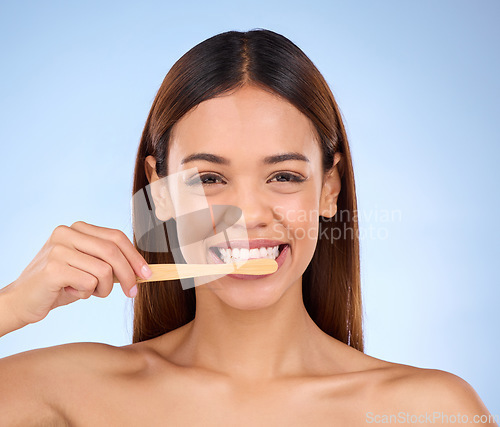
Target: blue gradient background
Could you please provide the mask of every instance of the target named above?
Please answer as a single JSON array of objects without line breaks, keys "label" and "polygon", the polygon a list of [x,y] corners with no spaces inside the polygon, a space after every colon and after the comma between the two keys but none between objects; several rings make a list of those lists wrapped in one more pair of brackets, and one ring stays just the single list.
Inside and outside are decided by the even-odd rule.
[{"label": "blue gradient background", "polygon": [[[122,230],[132,239],[130,208],[133,169],[137,146],[151,103],[167,71],[184,52],[203,40],[222,31],[267,28],[289,37],[313,60],[330,85],[345,118],[353,158],[360,215],[362,280],[365,316],[366,353],[389,361],[452,372],[472,384],[492,414],[500,414],[498,355],[500,349],[498,327],[499,275],[497,269],[499,230],[498,222],[499,96],[500,3],[496,1],[314,1],[192,2],[177,2],[0,2],[1,77],[0,81],[1,201],[0,222],[2,287],[15,280],[59,224],[69,225],[78,220]],[[131,303],[117,285],[108,299],[92,298],[53,310],[44,320],[0,338],[0,357],[36,348],[84,340],[122,346],[131,342]],[[388,212],[397,216],[389,222],[382,216]]]}]

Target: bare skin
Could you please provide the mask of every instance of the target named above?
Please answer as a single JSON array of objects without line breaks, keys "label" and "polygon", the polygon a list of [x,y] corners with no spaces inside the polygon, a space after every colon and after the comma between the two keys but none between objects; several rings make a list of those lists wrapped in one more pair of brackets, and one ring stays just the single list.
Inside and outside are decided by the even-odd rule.
[{"label": "bare skin", "polygon": [[[317,237],[314,232],[305,238],[299,238],[298,229],[318,231],[318,218],[313,215],[304,220],[284,213],[316,210],[320,215],[333,216],[341,183],[336,166],[341,157],[335,156],[335,165],[323,181],[320,150],[308,119],[292,106],[270,93],[248,86],[232,94],[203,102],[175,125],[168,161],[169,174],[197,166],[200,172],[217,174],[222,181],[205,190],[210,203],[239,205],[244,213],[249,238],[279,238],[289,244],[291,250],[281,269],[270,277],[245,281],[226,277],[195,287],[197,304],[195,319],[182,327],[154,339],[122,347],[91,343],[70,344],[27,352],[0,359],[0,425],[72,425],[273,426],[348,426],[365,425],[384,415],[424,416],[435,412],[452,415],[488,415],[487,409],[469,384],[451,373],[391,363],[364,354],[322,332],[307,314],[302,299],[302,275],[313,255]],[[110,244],[104,260],[89,245],[87,253],[118,271],[123,256],[129,263],[122,287],[128,296],[133,285],[130,274],[139,274],[143,262],[118,235],[91,225],[76,224],[81,234],[66,233],[63,247],[74,247],[91,232],[105,240],[113,236],[120,251],[115,252]],[[22,315],[5,322],[12,331],[27,323],[41,320],[46,314],[23,309],[20,296],[27,294],[34,279],[24,272],[20,280],[0,293],[0,303],[10,301]],[[200,160],[182,166],[182,158],[197,152],[209,152],[227,158],[232,164],[223,167]],[[308,163],[295,160],[273,165],[262,165],[261,158],[285,151],[299,152],[310,158]],[[110,273],[101,264],[92,266],[101,269],[99,281],[87,285],[85,297],[98,288],[100,297],[109,295]],[[299,174],[307,179],[299,184],[274,181],[278,171]],[[154,158],[148,156],[146,163],[150,182],[157,180]],[[156,199],[157,216],[166,218],[174,212]],[[60,301],[64,284],[51,284]],[[61,266],[63,258],[75,255],[59,249]],[[44,306],[51,308],[57,302],[47,299]],[[172,209],[180,209],[174,199]]]},{"label": "bare skin", "polygon": [[155,425],[218,426],[222,425],[261,426],[285,425],[290,426],[351,426],[366,425],[368,417],[405,413],[415,416],[437,413],[466,415],[472,420],[474,415],[488,413],[478,396],[466,382],[450,373],[395,364],[370,357],[332,339],[330,343],[332,354],[329,365],[309,366],[308,373],[269,380],[239,381],[221,373],[177,363],[176,355],[192,325],[188,325],[156,339],[119,348],[97,343],[77,343],[30,351],[2,359],[0,365],[3,381],[0,387],[2,425],[98,426],[115,425],[120,426]]}]

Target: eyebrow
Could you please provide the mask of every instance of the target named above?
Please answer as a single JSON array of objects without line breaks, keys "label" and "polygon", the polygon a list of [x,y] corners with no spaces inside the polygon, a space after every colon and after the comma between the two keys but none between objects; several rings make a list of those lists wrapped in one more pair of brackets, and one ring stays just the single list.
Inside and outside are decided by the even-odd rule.
[{"label": "eyebrow", "polygon": [[288,152],[286,153],[282,153],[266,157],[263,159],[263,163],[267,165],[270,165],[290,160],[309,162],[309,159],[304,155],[300,153],[296,152]]},{"label": "eyebrow", "polygon": [[[286,161],[293,160],[309,162],[308,158],[302,154],[297,152],[288,152],[284,153],[280,153],[275,155],[265,157],[263,160],[263,164],[270,165],[275,164]],[[202,160],[207,161],[213,163],[225,165],[230,165],[230,161],[223,157],[214,154],[208,153],[195,153],[186,157],[181,161],[181,165],[190,162],[197,160]]]},{"label": "eyebrow", "polygon": [[187,163],[192,162],[198,160],[203,160],[209,162],[218,164],[229,165],[230,161],[223,157],[216,155],[208,153],[195,153],[186,157],[181,161],[181,165]]}]

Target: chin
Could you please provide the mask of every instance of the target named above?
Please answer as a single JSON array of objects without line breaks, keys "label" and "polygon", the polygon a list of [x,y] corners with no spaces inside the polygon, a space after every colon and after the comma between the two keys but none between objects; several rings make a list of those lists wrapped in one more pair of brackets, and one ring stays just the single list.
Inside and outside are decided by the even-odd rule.
[{"label": "chin", "polygon": [[[232,278],[227,276],[206,284],[204,287],[217,297],[223,304],[237,310],[248,311],[265,309],[277,304],[282,300],[285,294],[291,291],[301,296],[302,292],[302,274],[292,274],[292,271],[288,271],[280,277],[271,275],[265,278],[261,278],[254,280],[244,280]],[[302,299],[298,296],[297,301]]]},{"label": "chin", "polygon": [[207,287],[226,305],[232,308],[240,310],[255,310],[264,309],[277,303],[286,291],[288,287],[284,287],[276,286],[276,282],[265,285],[261,284],[257,285],[249,280],[244,281],[236,279],[231,280],[239,283],[228,283],[222,284],[215,282],[207,284]]}]

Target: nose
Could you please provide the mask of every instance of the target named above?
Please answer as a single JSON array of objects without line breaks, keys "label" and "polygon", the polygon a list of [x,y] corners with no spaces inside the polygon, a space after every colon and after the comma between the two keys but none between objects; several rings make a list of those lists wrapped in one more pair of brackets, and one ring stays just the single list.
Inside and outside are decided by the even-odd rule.
[{"label": "nose", "polygon": [[273,212],[270,198],[256,188],[247,186],[246,188],[236,188],[230,199],[230,204],[234,205],[241,209],[242,213],[242,218],[235,224],[234,228],[245,228],[248,230],[258,229],[267,227],[271,225],[273,220]]}]

